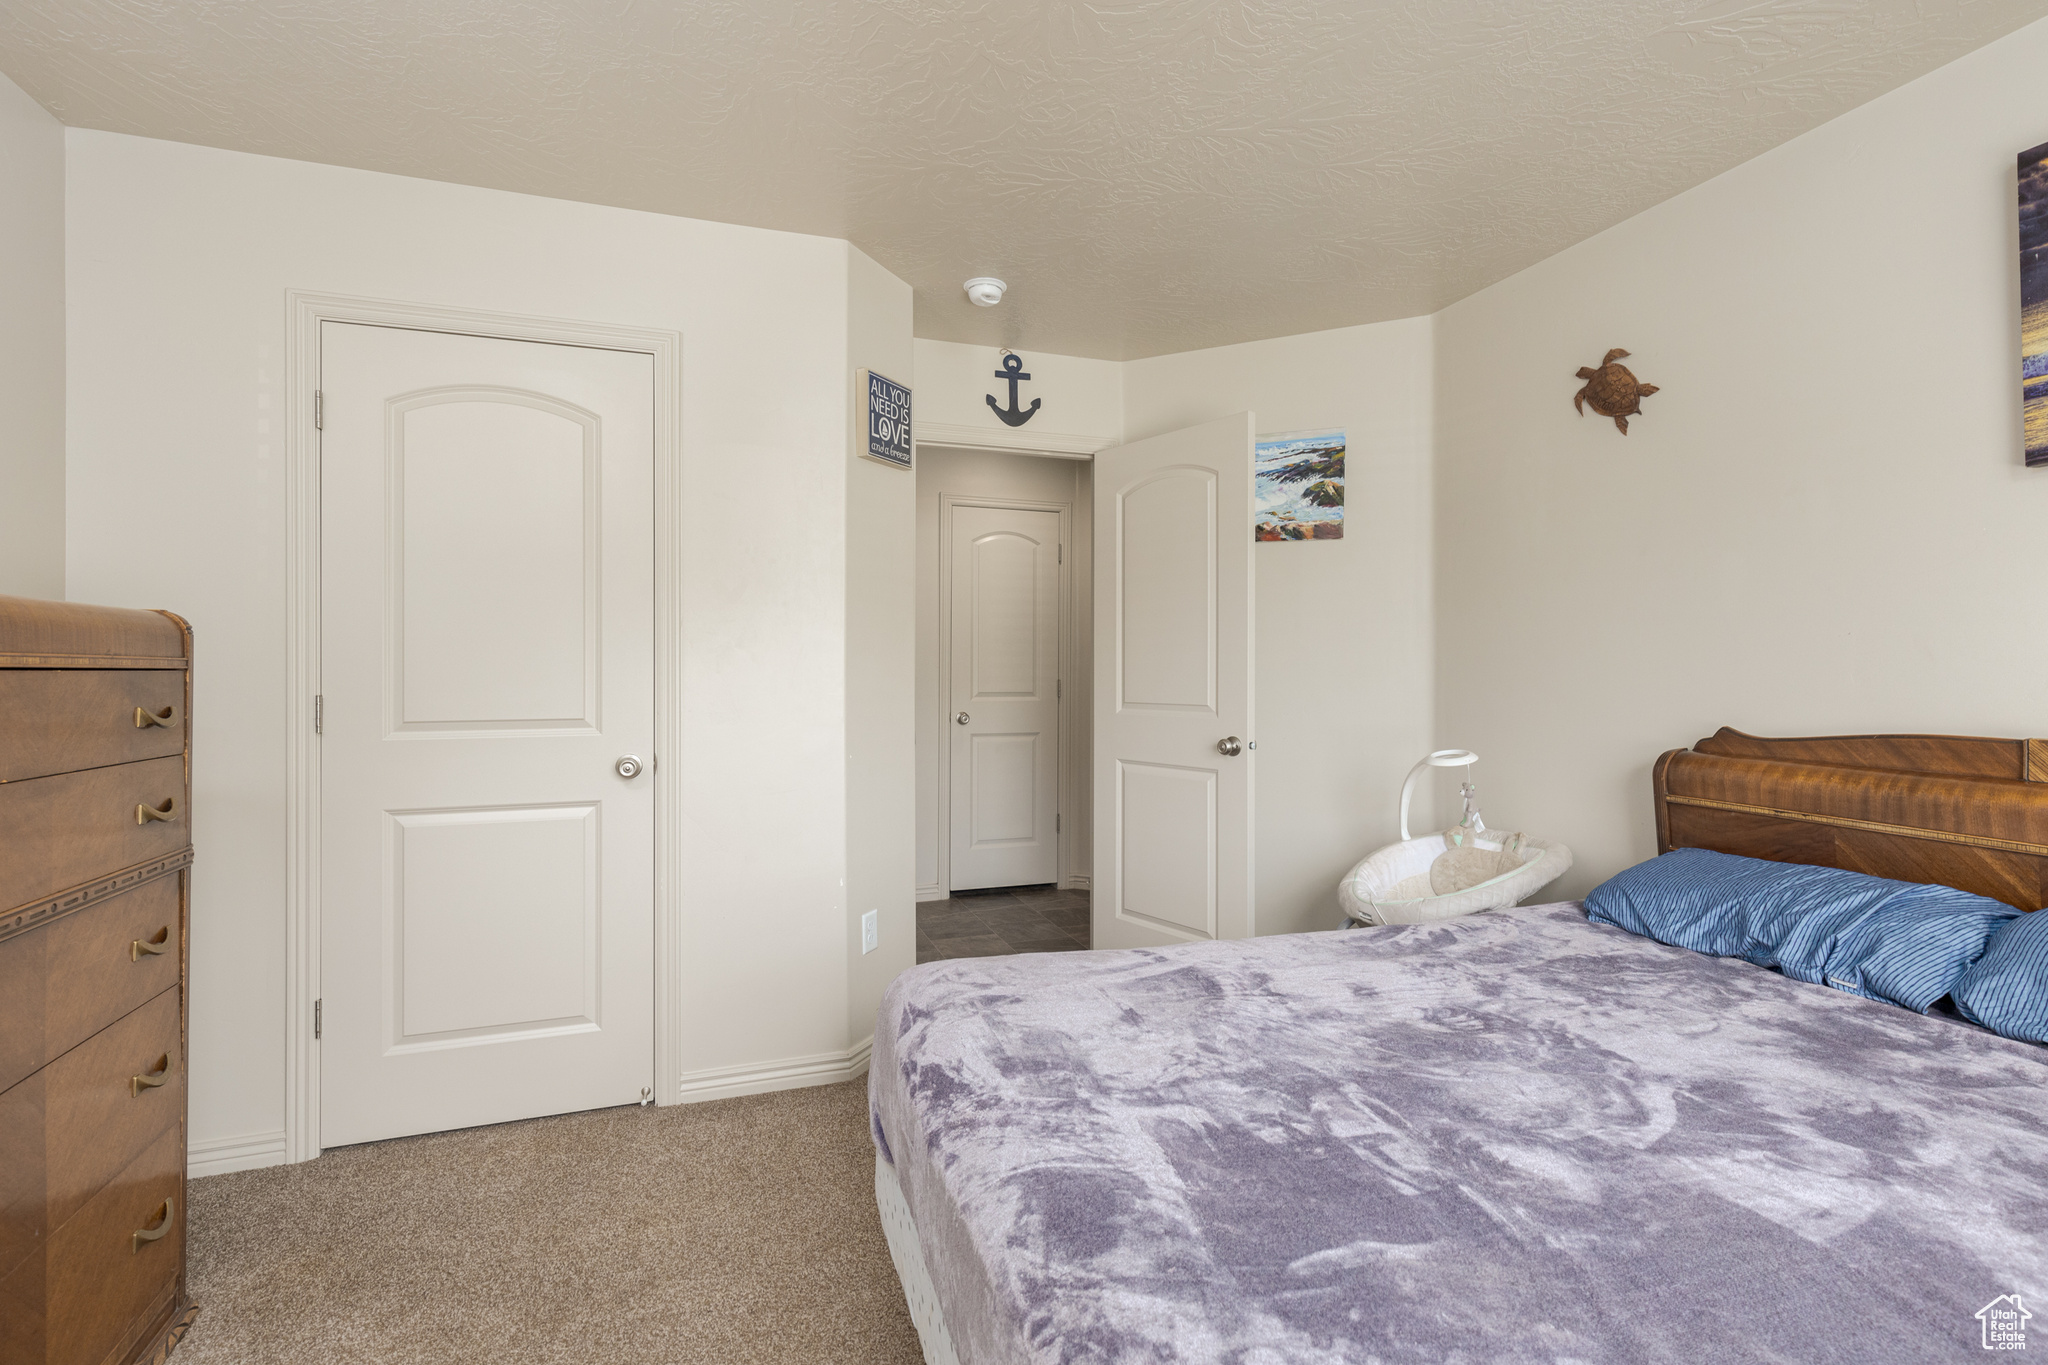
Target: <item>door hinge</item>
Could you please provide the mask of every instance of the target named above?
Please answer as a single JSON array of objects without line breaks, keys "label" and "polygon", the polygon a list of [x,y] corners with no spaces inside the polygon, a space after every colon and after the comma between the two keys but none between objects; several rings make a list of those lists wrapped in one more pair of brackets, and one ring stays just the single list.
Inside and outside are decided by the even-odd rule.
[{"label": "door hinge", "polygon": [[313,1035],[315,1040],[319,1040],[322,1035],[322,1008],[323,1002],[320,998],[314,1002],[313,1019],[314,1024]]},{"label": "door hinge", "polygon": [[1056,680],[1056,700],[1063,699],[1063,680]]},{"label": "door hinge", "polygon": [[1058,547],[1058,557],[1056,562],[1063,563],[1064,546],[1062,542]]},{"label": "door hinge", "polygon": [[314,423],[316,430],[324,430],[323,396],[322,392],[316,390],[314,396]]},{"label": "door hinge", "polygon": [[313,710],[313,727],[316,734],[323,734],[324,716],[324,695],[315,694]]},{"label": "door hinge", "polygon": [[1062,826],[1062,816],[1056,812],[1055,825],[1056,833],[1060,833]]}]

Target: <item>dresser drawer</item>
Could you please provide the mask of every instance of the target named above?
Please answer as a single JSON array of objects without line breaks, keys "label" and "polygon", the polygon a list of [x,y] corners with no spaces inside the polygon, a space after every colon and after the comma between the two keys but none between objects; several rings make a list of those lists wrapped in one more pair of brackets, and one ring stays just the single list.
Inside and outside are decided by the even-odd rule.
[{"label": "dresser drawer", "polygon": [[49,1224],[59,1226],[165,1130],[178,1125],[185,1107],[185,1078],[179,991],[164,993],[47,1066],[46,1113]]},{"label": "dresser drawer", "polygon": [[7,1160],[0,1164],[0,1271],[30,1254],[167,1130],[180,1127],[186,1097],[179,992],[171,989],[0,1096],[0,1141],[6,1142]]},{"label": "dresser drawer", "polygon": [[166,876],[73,913],[34,930],[0,941],[0,1001],[8,1002],[5,1028],[0,1028],[0,1092],[178,982],[181,958],[183,873]]},{"label": "dresser drawer", "polygon": [[[183,758],[175,756],[0,785],[0,913],[143,861],[177,851],[190,842]],[[149,807],[150,817],[139,814],[139,807]]]},{"label": "dresser drawer", "polygon": [[[0,671],[0,783],[183,753],[185,741],[185,671],[158,669],[118,669],[98,670],[26,669]],[[34,717],[34,724],[4,724],[9,717]]]},{"label": "dresser drawer", "polygon": [[[11,1268],[0,1270],[0,1360],[7,1365],[101,1365],[118,1346],[131,1350],[159,1324],[173,1303],[185,1253],[184,1136],[182,1124],[161,1135],[75,1215]],[[137,1243],[134,1232],[154,1233],[169,1224],[163,1236]]]},{"label": "dresser drawer", "polygon": [[[45,1332],[49,1365],[104,1361],[117,1345],[132,1345],[144,1334],[179,1280],[185,1246],[184,1134],[181,1125],[166,1132],[51,1237],[47,1263]],[[137,1241],[137,1232],[152,1236],[151,1240]]]}]

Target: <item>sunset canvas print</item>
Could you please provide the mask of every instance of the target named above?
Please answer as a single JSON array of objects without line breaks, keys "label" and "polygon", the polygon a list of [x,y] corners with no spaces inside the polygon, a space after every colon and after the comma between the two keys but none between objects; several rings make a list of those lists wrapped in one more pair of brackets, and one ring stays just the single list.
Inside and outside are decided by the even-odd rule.
[{"label": "sunset canvas print", "polygon": [[2020,258],[2022,379],[2025,458],[2028,466],[2048,465],[2048,143],[2020,154],[2018,161],[2018,217]]},{"label": "sunset canvas print", "polygon": [[1341,429],[1260,435],[1257,439],[1255,457],[1255,541],[1321,540],[1343,537],[1346,437]]}]

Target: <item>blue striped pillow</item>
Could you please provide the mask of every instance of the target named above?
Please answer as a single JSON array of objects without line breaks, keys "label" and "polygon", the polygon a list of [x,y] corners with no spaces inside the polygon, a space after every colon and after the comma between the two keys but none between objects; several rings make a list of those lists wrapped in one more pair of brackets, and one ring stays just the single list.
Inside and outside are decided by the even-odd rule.
[{"label": "blue striped pillow", "polygon": [[1951,989],[1957,1007],[1965,1017],[2007,1037],[2048,1044],[2048,911],[2037,911],[2019,917],[1994,934],[1984,954]]},{"label": "blue striped pillow", "polygon": [[2020,912],[2000,902],[1949,887],[1892,881],[1840,869],[1759,860],[1684,848],[1631,868],[1597,887],[1585,900],[1589,918],[1676,946],[1776,968],[1789,976],[1923,1012],[1943,996],[1984,952],[1991,935]]}]

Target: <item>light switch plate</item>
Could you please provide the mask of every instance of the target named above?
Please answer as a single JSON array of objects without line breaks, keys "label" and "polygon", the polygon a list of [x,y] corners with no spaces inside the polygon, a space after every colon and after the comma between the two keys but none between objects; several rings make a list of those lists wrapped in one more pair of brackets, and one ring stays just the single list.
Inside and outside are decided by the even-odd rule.
[{"label": "light switch plate", "polygon": [[867,954],[877,949],[879,940],[878,910],[870,910],[861,916],[862,953]]}]

